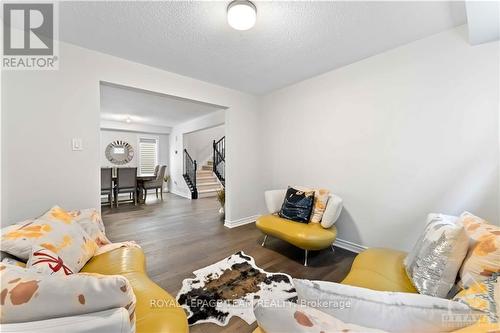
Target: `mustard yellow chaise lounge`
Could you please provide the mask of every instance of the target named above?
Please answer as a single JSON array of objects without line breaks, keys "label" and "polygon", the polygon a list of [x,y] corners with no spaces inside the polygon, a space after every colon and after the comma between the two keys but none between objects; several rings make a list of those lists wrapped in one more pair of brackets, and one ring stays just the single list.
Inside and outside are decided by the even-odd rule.
[{"label": "mustard yellow chaise lounge", "polygon": [[136,333],[185,333],[189,332],[187,317],[183,309],[179,307],[175,299],[164,290],[149,279],[146,273],[144,252],[139,248],[119,248],[112,251],[93,257],[83,268],[80,272],[89,272],[110,275],[122,275],[128,279],[132,286],[137,301],[136,306]]},{"label": "mustard yellow chaise lounge", "polygon": [[[268,210],[270,214],[258,218],[255,225],[266,235],[262,244],[264,247],[268,235],[273,236],[305,250],[305,255],[304,266],[307,266],[308,251],[313,250],[320,250],[331,247],[336,238],[337,230],[334,224],[338,218],[342,209],[342,199],[332,194],[331,193],[321,223],[301,223],[281,218],[276,213],[280,210],[286,194],[286,190],[274,190],[265,192],[265,199]],[[329,226],[326,228],[322,225]]]}]

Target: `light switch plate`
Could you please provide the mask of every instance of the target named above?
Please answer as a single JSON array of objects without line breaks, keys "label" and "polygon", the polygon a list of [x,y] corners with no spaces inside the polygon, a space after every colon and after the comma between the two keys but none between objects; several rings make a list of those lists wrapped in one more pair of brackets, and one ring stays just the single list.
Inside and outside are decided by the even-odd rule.
[{"label": "light switch plate", "polygon": [[83,150],[82,138],[73,138],[72,141],[72,150],[75,151],[79,151]]}]

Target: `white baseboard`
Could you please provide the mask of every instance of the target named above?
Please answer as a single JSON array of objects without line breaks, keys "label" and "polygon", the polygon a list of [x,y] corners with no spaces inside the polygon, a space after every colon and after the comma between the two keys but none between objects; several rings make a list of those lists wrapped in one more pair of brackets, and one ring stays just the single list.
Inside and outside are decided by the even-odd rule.
[{"label": "white baseboard", "polygon": [[236,220],[225,220],[224,226],[228,228],[233,228],[241,226],[247,224],[255,222],[257,218],[261,216],[262,215],[255,215],[251,216],[243,218]]},{"label": "white baseboard", "polygon": [[359,253],[367,249],[367,247],[348,241],[341,239],[337,238],[333,245],[340,248],[348,250],[355,253]]},{"label": "white baseboard", "polygon": [[[337,238],[333,245],[335,246],[355,253],[359,253],[367,249],[367,247],[345,240]],[[262,215],[254,215],[236,220],[225,220],[224,226],[228,228],[233,228],[255,222],[257,218]]]},{"label": "white baseboard", "polygon": [[171,193],[178,196],[192,200],[190,199],[192,199],[190,195],[185,194],[185,193],[174,190],[171,190],[170,193]]}]

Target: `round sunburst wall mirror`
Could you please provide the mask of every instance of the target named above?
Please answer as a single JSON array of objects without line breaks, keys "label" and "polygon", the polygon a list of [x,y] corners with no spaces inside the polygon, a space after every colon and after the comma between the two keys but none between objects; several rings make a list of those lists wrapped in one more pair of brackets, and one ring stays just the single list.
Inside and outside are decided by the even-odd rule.
[{"label": "round sunburst wall mirror", "polygon": [[112,142],[106,147],[105,154],[107,159],[112,163],[118,165],[123,165],[129,163],[133,158],[134,154],[134,150],[132,146],[128,143],[121,140],[117,140]]}]

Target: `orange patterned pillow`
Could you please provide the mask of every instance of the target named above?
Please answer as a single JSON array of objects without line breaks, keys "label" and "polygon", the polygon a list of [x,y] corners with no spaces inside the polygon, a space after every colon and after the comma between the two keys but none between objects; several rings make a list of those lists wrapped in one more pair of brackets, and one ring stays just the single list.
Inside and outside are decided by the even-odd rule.
[{"label": "orange patterned pillow", "polygon": [[0,323],[14,323],[77,315],[101,311],[113,308],[124,307],[129,313],[131,327],[135,326],[135,312],[136,298],[129,282],[125,277],[118,275],[104,275],[88,273],[82,273],[67,275],[47,275],[41,272],[12,265],[0,263],[0,272],[1,306]]},{"label": "orange patterned pillow", "polygon": [[313,207],[313,211],[311,215],[311,222],[316,223],[320,223],[323,217],[329,199],[330,191],[326,189],[315,189],[315,194]]},{"label": "orange patterned pillow", "polygon": [[460,217],[459,222],[463,224],[470,241],[469,250],[460,270],[460,277],[461,283],[465,288],[476,282],[480,282],[486,280],[495,273],[500,273],[500,227],[490,224],[486,221],[465,211]]},{"label": "orange patterned pillow", "polygon": [[49,275],[69,275],[73,274],[72,270],[64,263],[63,259],[53,252],[45,248],[36,245],[33,249],[29,259],[25,267],[29,269],[32,268],[39,272]]},{"label": "orange patterned pillow", "polygon": [[81,210],[76,210],[68,212],[73,218],[87,233],[97,244],[100,247],[111,243],[105,234],[105,230],[101,215],[97,209],[85,209]]},{"label": "orange patterned pillow", "polygon": [[74,272],[78,272],[93,255],[98,247],[96,243],[74,219],[68,212],[57,206],[55,206],[42,216],[36,219],[26,221],[6,227],[1,230],[1,236],[0,249],[23,260],[28,260],[31,254],[33,247],[38,246],[48,249],[55,253],[62,258],[68,267]]}]

